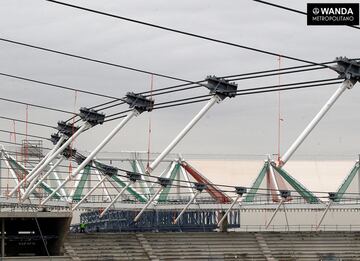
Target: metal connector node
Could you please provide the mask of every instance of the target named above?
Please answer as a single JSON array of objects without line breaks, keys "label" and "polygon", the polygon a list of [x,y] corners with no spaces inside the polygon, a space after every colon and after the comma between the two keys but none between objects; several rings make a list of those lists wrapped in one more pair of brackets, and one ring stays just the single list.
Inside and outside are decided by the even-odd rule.
[{"label": "metal connector node", "polygon": [[79,127],[72,125],[74,124],[63,122],[65,121],[59,121],[58,124],[57,128],[59,131],[59,132],[68,137],[71,137],[74,133],[78,131]]},{"label": "metal connector node", "polygon": [[85,156],[78,153],[75,155],[75,160],[78,165],[79,165],[87,158]]},{"label": "metal connector node", "polygon": [[162,187],[166,187],[171,184],[171,180],[167,178],[165,178],[159,177],[158,180],[160,184]]},{"label": "metal connector node", "polygon": [[53,133],[52,135],[51,133],[50,141],[55,145],[59,142],[60,138],[60,137],[57,133]]},{"label": "metal connector node", "polygon": [[215,94],[219,96],[222,100],[226,98],[227,97],[231,98],[236,96],[237,89],[238,85],[234,82],[230,82],[222,78],[219,78],[215,76],[209,76],[206,78],[207,82],[207,87],[210,91],[210,94]]},{"label": "metal connector node", "polygon": [[284,199],[286,199],[291,196],[291,192],[288,190],[280,190],[280,196]]},{"label": "metal connector node", "polygon": [[109,176],[113,176],[117,174],[118,173],[118,169],[114,167],[101,163],[97,162],[97,164],[96,164],[100,171],[104,174]]},{"label": "metal connector node", "polygon": [[245,187],[235,187],[235,190],[236,194],[240,195],[241,196],[246,193],[247,193],[247,188]]},{"label": "metal connector node", "polygon": [[329,192],[331,193],[328,193],[329,197],[329,200],[334,201],[336,201],[337,197],[337,193],[333,192]]},{"label": "metal connector node", "polygon": [[206,184],[200,183],[196,183],[195,182],[194,187],[197,191],[201,192],[205,189],[207,188]]},{"label": "metal connector node", "polygon": [[145,111],[149,111],[148,112],[152,111],[154,104],[154,100],[146,98],[145,96],[138,94],[136,94],[132,92],[128,92],[126,95],[126,102],[129,104],[130,108],[134,108],[135,109],[140,113],[141,113]]},{"label": "metal connector node", "polygon": [[69,147],[68,147],[64,149],[61,154],[67,159],[72,158],[70,157],[75,157],[75,156],[77,152],[77,150],[76,149],[72,149]]},{"label": "metal connector node", "polygon": [[83,121],[87,122],[92,126],[94,126],[100,124],[100,125],[104,123],[105,118],[105,114],[97,112],[96,110],[90,109],[83,107],[81,108],[80,109],[80,113],[79,115]]},{"label": "metal connector node", "polygon": [[355,81],[353,82],[360,81],[360,62],[346,58],[347,57],[338,57],[334,60],[337,62],[337,65],[330,67],[334,70],[338,73],[339,73],[339,78],[350,80]]},{"label": "metal connector node", "polygon": [[127,172],[127,175],[130,181],[135,182],[139,180],[141,180],[141,174],[132,172]]}]

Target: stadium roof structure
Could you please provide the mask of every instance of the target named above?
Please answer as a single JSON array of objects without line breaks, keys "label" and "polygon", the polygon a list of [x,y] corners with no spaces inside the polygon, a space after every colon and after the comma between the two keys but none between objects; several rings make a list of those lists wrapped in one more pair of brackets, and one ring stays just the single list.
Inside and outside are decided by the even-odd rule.
[{"label": "stadium roof structure", "polygon": [[[254,182],[246,195],[243,200],[244,203],[250,203],[258,201],[279,202],[281,201],[281,191],[289,190],[288,185],[296,192],[297,196],[302,198],[308,203],[320,203],[320,199],[282,168],[278,167],[274,162],[269,159],[264,163],[262,168]],[[286,201],[290,201],[294,199],[294,197],[288,197]],[[294,193],[291,195],[295,195]]]},{"label": "stadium roof structure", "polygon": [[[334,196],[334,202],[338,202],[342,200],[346,201],[347,200],[351,200],[355,198],[358,198],[358,194],[360,193],[360,162],[358,161],[357,161],[352,168],[349,173],[345,178],[341,185],[339,187],[337,191]],[[347,195],[344,197],[345,193]]]}]

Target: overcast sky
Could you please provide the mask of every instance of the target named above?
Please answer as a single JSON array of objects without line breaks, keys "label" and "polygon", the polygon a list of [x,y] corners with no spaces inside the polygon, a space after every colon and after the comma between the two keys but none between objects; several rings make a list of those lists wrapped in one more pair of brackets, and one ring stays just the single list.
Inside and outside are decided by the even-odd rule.
[{"label": "overcast sky", "polygon": [[[0,37],[15,40],[111,62],[195,81],[204,79],[208,75],[229,75],[277,68],[278,61],[276,57],[177,34],[61,6],[41,0],[1,0],[0,5]],[[336,56],[360,57],[359,47],[360,31],[347,27],[311,27],[306,25],[306,16],[263,5],[249,0],[205,1],[201,0],[163,1],[154,1],[77,0],[68,2],[99,10],[249,46],[317,62],[332,61]],[[207,114],[176,148],[175,152],[194,153],[264,155],[277,152],[277,114],[278,94],[270,93],[227,99],[217,105]],[[122,97],[128,91],[146,91],[150,89],[150,76],[117,68],[0,42],[0,72],[12,74],[86,90]],[[297,155],[357,156],[359,152],[360,115],[359,110],[360,89],[358,85],[351,90],[346,91],[326,117],[308,138],[298,151]],[[200,103],[145,113],[130,122],[104,150],[108,151],[135,150],[147,150],[149,116],[152,121],[151,151],[161,151],[204,105]],[[333,85],[313,89],[290,91],[281,94],[282,118],[281,148],[283,153],[338,87]],[[0,76],[2,97],[73,111],[83,106],[92,106],[109,100],[80,93],[76,101],[74,92],[55,89]],[[80,150],[92,150],[118,122],[98,126],[81,135],[75,146]],[[60,120],[68,119],[69,115],[29,107],[29,120],[54,125]],[[332,70],[320,70],[315,72],[281,76],[281,83],[313,80],[338,77]],[[0,116],[25,119],[25,106],[0,101]],[[239,89],[278,83],[278,76],[239,82]],[[204,88],[183,93],[159,97],[156,102],[197,95],[207,94],[208,90]],[[276,2],[305,12],[307,1],[276,1]],[[29,125],[29,133],[49,137],[52,131],[46,128]],[[154,77],[154,88],[163,88],[180,82]],[[12,122],[0,119],[1,129],[12,130]],[[283,59],[280,66],[285,67],[303,64]],[[16,131],[25,133],[25,124],[16,123]],[[0,140],[9,140],[9,134],[1,133]],[[126,110],[124,105],[106,113]]]}]

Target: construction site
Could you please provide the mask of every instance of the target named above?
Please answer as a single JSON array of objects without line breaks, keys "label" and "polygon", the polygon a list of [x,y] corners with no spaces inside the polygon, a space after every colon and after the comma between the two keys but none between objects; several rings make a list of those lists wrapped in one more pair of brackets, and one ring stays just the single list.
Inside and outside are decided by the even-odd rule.
[{"label": "construction site", "polygon": [[[360,260],[360,164],[358,107],[360,72],[360,61],[357,42],[360,26],[356,25],[313,27],[299,23],[306,18],[306,2],[300,0],[292,9],[289,2],[243,1],[223,4],[205,1],[177,3],[170,7],[160,0],[152,5],[143,1],[137,6],[126,1],[122,4],[107,0],[101,4],[94,1],[72,1],[38,0],[38,9],[23,0],[1,4],[0,15],[2,33],[0,37],[1,59],[0,79],[2,83],[0,98],[0,192],[1,260],[251,260]],[[260,14],[266,25],[247,21],[254,14]],[[171,17],[184,15],[183,22],[172,22]],[[199,24],[190,18],[196,15],[201,18]],[[241,37],[230,37],[239,29]],[[283,20],[295,16],[288,25]],[[253,40],[261,36],[263,43]],[[223,34],[216,33],[222,27]]]}]

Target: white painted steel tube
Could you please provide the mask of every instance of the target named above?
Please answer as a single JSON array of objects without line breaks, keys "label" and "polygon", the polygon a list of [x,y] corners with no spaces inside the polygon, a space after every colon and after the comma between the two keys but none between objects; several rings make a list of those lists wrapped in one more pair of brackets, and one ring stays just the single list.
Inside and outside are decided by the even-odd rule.
[{"label": "white painted steel tube", "polygon": [[192,203],[201,192],[202,191],[197,191],[195,194],[190,200],[187,204],[182,210],[176,219],[175,218],[174,224],[175,224],[179,221],[181,217]]},{"label": "white painted steel tube", "polygon": [[325,210],[322,215],[318,224],[316,228],[316,232],[318,230],[324,219],[328,211],[329,210],[332,203],[332,201],[330,200]]},{"label": "white painted steel tube", "polygon": [[284,199],[281,199],[281,200],[275,211],[271,217],[267,225],[266,224],[266,229],[268,229],[268,228],[272,222],[275,216],[280,208],[284,201]]},{"label": "white painted steel tube", "polygon": [[[57,143],[47,155],[30,171],[27,176],[27,180],[30,181],[34,179],[39,172],[39,168],[43,166],[49,158],[52,155],[58,150],[62,142],[64,141],[65,137],[66,136],[61,136],[61,137]],[[12,196],[17,190],[25,181],[25,179],[23,179],[13,189],[8,195],[8,196]]]},{"label": "white painted steel tube", "polygon": [[175,138],[162,152],[156,159],[152,162],[147,170],[148,173],[152,172],[159,164],[171,151],[180,141],[191,129],[206,113],[214,104],[221,101],[221,99],[216,95],[214,95],[208,102],[200,111],[185,127]]},{"label": "white painted steel tube", "polygon": [[45,199],[41,202],[41,205],[45,204],[47,201],[51,199],[53,195],[67,183],[71,178],[72,177],[74,177],[94,158],[97,154],[114,136],[128,123],[130,119],[139,114],[139,112],[135,109],[134,109],[111,131],[99,145],[95,148],[79,166],[72,172],[71,176],[69,176]]},{"label": "white painted steel tube", "polygon": [[227,217],[230,212],[238,201],[239,199],[242,195],[238,195],[236,198],[227,210],[221,219],[218,223],[217,225],[220,226]]},{"label": "white painted steel tube", "polygon": [[131,184],[132,184],[134,183],[130,181],[116,196],[110,203],[101,213],[99,216],[99,218],[102,218],[107,212],[116,202],[120,197],[126,190]]},{"label": "white painted steel tube", "polygon": [[[277,195],[279,200],[280,198],[281,200],[280,193],[277,181],[275,177],[275,172],[274,174],[273,165],[272,167],[271,163],[269,159],[269,163],[270,177],[271,179],[274,184],[275,190],[276,190],[275,192]],[[272,192],[271,190],[270,193]]]},{"label": "white painted steel tube", "polygon": [[27,199],[32,192],[44,181],[46,177],[50,175],[63,160],[65,158],[61,157],[44,175],[37,181],[36,179],[33,179],[28,186],[24,194],[21,199],[22,200],[23,200]]},{"label": "white painted steel tube", "polygon": [[281,158],[281,164],[282,166],[286,164],[286,163],[291,157],[297,149],[302,143],[314,128],[320,121],[325,115],[341,95],[347,88],[351,88],[354,84],[349,80],[345,80],[325,104],[318,113],[303,131]]},{"label": "white painted steel tube", "polygon": [[106,175],[104,175],[102,179],[85,195],[84,196],[72,209],[72,211],[76,210],[82,203],[82,202],[92,194],[102,183],[106,178]]},{"label": "white painted steel tube", "polygon": [[[76,139],[84,130],[90,126],[88,123],[86,123],[80,127],[71,137],[69,137],[65,143],[51,155],[47,158],[45,162],[32,174],[35,177],[44,170],[47,165],[52,161],[63,151],[70,145],[72,141]],[[59,143],[61,144],[59,139],[58,145]]]},{"label": "white painted steel tube", "polygon": [[142,209],[134,219],[134,220],[132,221],[137,222],[143,213],[155,199],[160,192],[165,188],[161,186],[155,193],[152,197]]}]

